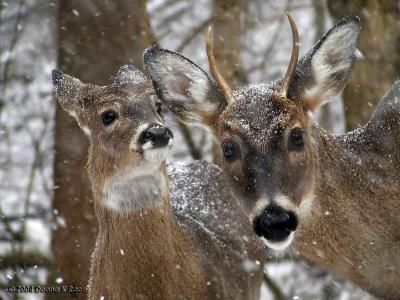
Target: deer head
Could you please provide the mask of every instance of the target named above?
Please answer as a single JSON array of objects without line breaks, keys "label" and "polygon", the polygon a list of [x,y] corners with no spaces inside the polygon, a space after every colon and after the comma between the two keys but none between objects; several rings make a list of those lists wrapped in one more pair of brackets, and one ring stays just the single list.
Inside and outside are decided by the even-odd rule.
[{"label": "deer head", "polygon": [[349,77],[355,56],[356,46],[360,28],[358,18],[350,16],[343,19],[327,32],[307,54],[298,62],[299,39],[296,26],[292,18],[288,14],[293,36],[293,46],[291,60],[285,76],[281,80],[268,84],[251,85],[232,91],[217,69],[211,45],[211,31],[209,31],[207,41],[207,50],[214,81],[203,70],[190,60],[176,53],[166,50],[155,48],[147,50],[144,55],[145,68],[149,73],[158,96],[173,113],[183,122],[200,124],[207,127],[220,142],[224,159],[223,166],[230,178],[234,191],[243,199],[255,232],[264,239],[267,245],[275,249],[285,248],[292,242],[298,223],[307,217],[313,206],[315,175],[318,165],[318,155],[313,137],[311,115],[317,108],[342,91]]},{"label": "deer head", "polygon": [[[157,98],[149,81],[139,70],[132,66],[127,65],[120,68],[113,83],[107,86],[100,86],[89,84],[85,84],[78,80],[57,70],[53,71],[52,75],[57,97],[62,108],[72,115],[89,138],[90,142],[88,165],[88,170],[92,183],[92,188],[96,199],[101,199],[100,203],[109,208],[117,210],[145,207],[151,204],[159,198],[153,196],[158,193],[161,198],[166,189],[165,185],[160,184],[158,176],[163,170],[163,164],[172,141],[172,132],[164,126],[161,114],[161,103]],[[126,193],[138,193],[132,197]],[[136,199],[135,203],[126,201]],[[135,190],[131,185],[137,185]]]}]

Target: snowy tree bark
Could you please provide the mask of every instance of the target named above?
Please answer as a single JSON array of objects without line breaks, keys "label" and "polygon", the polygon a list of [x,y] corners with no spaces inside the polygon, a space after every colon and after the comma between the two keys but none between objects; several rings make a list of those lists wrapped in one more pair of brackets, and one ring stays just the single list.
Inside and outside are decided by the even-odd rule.
[{"label": "snowy tree bark", "polygon": [[328,9],[336,20],[350,14],[354,14],[360,17],[362,29],[359,41],[359,48],[365,58],[356,62],[350,82],[344,92],[344,102],[345,108],[346,126],[348,130],[353,129],[367,121],[376,104],[393,82],[399,76],[400,64],[400,16],[398,2],[397,0],[360,0],[352,1],[338,0],[328,0]]},{"label": "snowy tree bark", "polygon": [[[108,83],[120,65],[131,63],[142,69],[142,54],[144,50],[155,42],[148,23],[145,0],[98,1],[60,0],[59,7],[59,25],[58,29],[59,41],[58,67],[64,72],[80,79],[85,82],[100,84]],[[54,179],[56,187],[53,205],[55,217],[55,225],[52,235],[52,248],[54,255],[54,263],[50,271],[49,284],[53,285],[62,278],[63,284],[86,287],[89,273],[90,256],[93,249],[96,236],[96,222],[93,209],[91,192],[85,169],[88,143],[73,119],[57,107],[55,118],[55,150]],[[61,295],[49,295],[47,298],[58,297]],[[86,295],[78,295],[78,297],[86,298]]]}]

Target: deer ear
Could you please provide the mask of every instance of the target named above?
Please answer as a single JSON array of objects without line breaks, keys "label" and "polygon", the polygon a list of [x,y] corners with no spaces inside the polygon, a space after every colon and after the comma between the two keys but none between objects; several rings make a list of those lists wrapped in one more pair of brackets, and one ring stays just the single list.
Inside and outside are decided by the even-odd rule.
[{"label": "deer ear", "polygon": [[78,99],[81,90],[84,85],[81,81],[58,70],[52,70],[52,78],[53,84],[55,88],[57,98],[62,108],[72,115],[76,115]]},{"label": "deer ear", "polygon": [[[295,92],[302,100],[306,109],[313,111],[318,107],[328,102],[335,96],[342,92],[349,79],[351,71],[356,55],[358,38],[360,30],[359,17],[348,16],[340,21],[335,25],[326,33],[300,62],[294,82],[294,88]],[[300,91],[297,87],[301,87]]]},{"label": "deer ear", "polygon": [[164,49],[156,48],[150,48],[145,51],[144,56],[144,66],[152,81],[156,92],[158,96],[164,103],[181,121],[189,123],[200,123],[213,126],[216,119],[226,106],[226,102],[223,97],[215,82],[211,80],[204,70],[188,59],[181,55]]},{"label": "deer ear", "polygon": [[146,82],[146,78],[139,69],[138,69],[132,65],[125,65],[121,67],[120,67],[115,77],[114,82],[115,84],[134,83]]}]

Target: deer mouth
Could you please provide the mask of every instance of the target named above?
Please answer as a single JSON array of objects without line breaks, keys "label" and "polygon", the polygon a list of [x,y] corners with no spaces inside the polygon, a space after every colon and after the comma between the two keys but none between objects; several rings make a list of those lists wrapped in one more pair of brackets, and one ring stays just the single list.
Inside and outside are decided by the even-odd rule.
[{"label": "deer mouth", "polygon": [[142,145],[142,153],[143,157],[147,162],[152,163],[160,163],[166,160],[168,156],[169,152],[172,147],[173,143],[173,139],[172,138],[170,138],[167,144],[160,146],[159,145],[155,145],[151,142],[148,142]]},{"label": "deer mouth", "polygon": [[140,126],[135,135],[131,140],[129,148],[135,152],[141,154],[145,161],[151,164],[159,164],[165,161],[173,144],[173,135],[172,131],[168,128],[160,124],[155,123],[153,124],[145,124]]},{"label": "deer mouth", "polygon": [[294,238],[295,232],[293,231],[294,232],[290,232],[289,236],[280,241],[272,241],[267,239],[263,237],[262,239],[263,241],[266,245],[267,246],[272,249],[275,250],[279,251],[284,250],[290,246]]}]

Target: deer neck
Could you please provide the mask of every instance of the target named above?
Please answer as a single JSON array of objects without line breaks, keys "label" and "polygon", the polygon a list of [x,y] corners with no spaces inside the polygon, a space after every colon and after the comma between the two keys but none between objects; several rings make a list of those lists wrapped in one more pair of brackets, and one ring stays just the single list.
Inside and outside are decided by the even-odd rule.
[{"label": "deer neck", "polygon": [[[385,163],[383,154],[375,163],[366,163],[365,159],[374,154],[367,144],[371,144],[370,133],[367,128],[363,128],[364,132],[358,132],[358,138],[351,137],[347,134],[340,136],[331,135],[320,127],[313,126],[313,134],[317,149],[317,173],[315,183],[315,193],[310,213],[300,222],[298,237],[295,242],[296,249],[313,262],[327,266],[331,270],[345,275],[360,285],[376,277],[378,273],[393,272],[388,269],[393,266],[393,260],[389,260],[399,249],[389,248],[393,234],[382,216],[389,215],[390,206],[381,204],[386,200],[380,188],[378,166]],[[378,181],[373,182],[371,177]],[[378,158],[380,153],[376,153]]]},{"label": "deer neck", "polygon": [[[376,201],[371,201],[371,198],[382,197],[382,195],[377,195],[373,192],[378,192],[382,186],[381,178],[389,175],[382,173],[386,166],[389,173],[393,170],[387,158],[391,155],[376,150],[382,148],[378,142],[372,139],[380,133],[372,132],[366,125],[356,132],[352,132],[342,135],[333,135],[318,126],[314,126],[313,130],[315,139],[317,143],[317,173],[315,186],[316,194],[315,212],[321,215],[336,222],[336,218],[344,219],[344,223],[355,222],[359,224],[361,211],[366,216],[377,216],[377,210],[382,211],[385,207],[376,206]],[[371,145],[379,144],[376,149],[371,147]],[[332,214],[336,214],[335,218],[329,218]]]},{"label": "deer neck", "polygon": [[[128,299],[135,295],[147,298],[160,298],[161,294],[166,299],[182,292],[188,282],[200,287],[201,273],[199,269],[195,252],[190,241],[176,222],[170,207],[170,199],[167,187],[165,168],[163,165],[155,169],[133,166],[129,166],[121,169],[115,168],[114,162],[107,165],[98,166],[89,174],[96,174],[97,180],[103,175],[102,184],[93,184],[93,192],[95,196],[95,208],[99,226],[99,231],[95,249],[92,258],[91,278],[89,295],[93,300],[105,296]],[[101,174],[107,170],[114,170],[113,175],[108,177]],[[137,175],[138,169],[142,172],[141,176]]]}]

